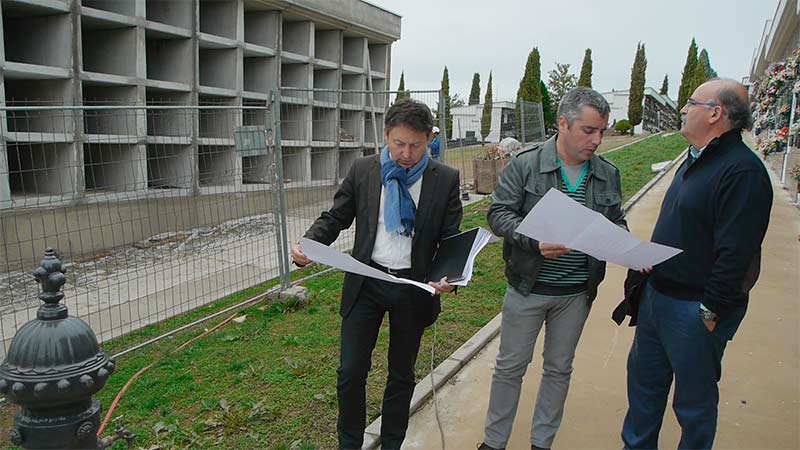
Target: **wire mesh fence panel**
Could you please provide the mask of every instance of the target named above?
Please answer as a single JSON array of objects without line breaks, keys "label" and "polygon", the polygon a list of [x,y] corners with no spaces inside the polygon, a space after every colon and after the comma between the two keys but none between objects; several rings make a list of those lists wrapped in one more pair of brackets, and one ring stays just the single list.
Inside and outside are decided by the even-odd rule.
[{"label": "wire mesh fence panel", "polygon": [[106,104],[80,107],[0,107],[0,118],[5,125],[0,170],[0,293],[0,350],[4,353],[18,327],[36,315],[38,287],[30,274],[48,246],[57,249],[66,265],[65,303],[73,314],[87,321],[104,341],[230,295],[280,275],[276,164],[271,128],[273,112],[266,101],[249,101],[237,106],[229,99],[200,96],[200,106],[187,106],[188,97],[148,95],[146,106],[118,106]]},{"label": "wire mesh fence panel", "polygon": [[531,143],[543,142],[546,138],[542,104],[519,100],[519,107],[520,113],[519,118],[520,124],[518,127],[519,140],[523,145]]},{"label": "wire mesh fence panel", "polygon": [[[190,95],[148,89],[144,106],[126,106],[126,97],[117,91],[91,90],[92,95],[115,94],[114,102],[84,99],[85,107],[28,105],[0,108],[3,135],[0,162],[0,307],[0,351],[4,352],[18,328],[36,315],[38,287],[30,274],[48,246],[58,250],[68,269],[65,302],[73,314],[87,321],[103,341],[188,311],[278,276],[285,285],[289,281],[288,248],[332,202],[336,190],[357,157],[378,153],[384,146],[385,112],[398,97],[398,92],[365,90],[356,76],[343,75],[343,89],[284,89],[272,94],[272,100],[244,99],[199,95],[198,106],[190,106]],[[443,125],[438,91],[415,91],[400,93],[427,104],[435,114],[437,127]],[[353,229],[342,233],[334,246],[344,252],[353,247]],[[464,172],[470,166],[463,157],[444,161]],[[442,132],[442,156],[446,155],[447,137]]]},{"label": "wire mesh fence panel", "polygon": [[[397,99],[397,92],[367,90],[360,84],[343,75],[342,85],[351,89],[311,89],[283,88],[280,92],[280,120],[275,132],[279,134],[279,151],[282,156],[282,179],[286,200],[285,214],[287,235],[287,243],[294,244],[321,214],[332,206],[335,193],[355,160],[359,157],[376,154],[385,146],[384,130],[385,112]],[[408,95],[434,109],[438,104],[438,91],[418,92],[410,91]],[[349,251],[353,246],[354,226],[340,234],[333,246],[341,251]]]}]

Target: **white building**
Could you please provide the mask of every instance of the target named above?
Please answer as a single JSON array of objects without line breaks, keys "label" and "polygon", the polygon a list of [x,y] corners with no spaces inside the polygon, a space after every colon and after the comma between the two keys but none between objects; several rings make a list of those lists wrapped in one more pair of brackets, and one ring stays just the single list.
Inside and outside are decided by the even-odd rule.
[{"label": "white building", "polygon": [[[675,128],[676,118],[676,102],[667,95],[660,95],[654,88],[646,87],[644,91],[643,102],[643,117],[642,122],[634,127],[634,133],[639,134],[644,131],[649,132],[656,132]],[[609,126],[618,121],[628,118],[629,94],[629,90],[613,90],[609,92],[602,93],[603,97],[607,100],[610,106],[611,110],[609,118]]]},{"label": "white building", "polygon": [[[473,137],[480,142],[483,137],[481,134],[481,121],[484,103],[452,108],[451,112],[453,123],[453,128],[450,139],[469,139]],[[515,120],[515,103],[507,101],[498,101],[492,103],[492,111],[490,131],[484,141],[491,142],[498,142],[507,135],[512,136],[515,132],[514,124]]]}]

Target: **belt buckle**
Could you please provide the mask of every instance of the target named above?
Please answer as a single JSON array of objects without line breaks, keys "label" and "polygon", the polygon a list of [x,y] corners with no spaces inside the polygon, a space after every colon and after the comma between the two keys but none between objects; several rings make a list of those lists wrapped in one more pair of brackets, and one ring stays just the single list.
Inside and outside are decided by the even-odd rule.
[{"label": "belt buckle", "polygon": [[399,273],[399,271],[394,269],[388,268],[387,266],[386,270],[387,274],[389,274],[393,276],[397,276]]}]

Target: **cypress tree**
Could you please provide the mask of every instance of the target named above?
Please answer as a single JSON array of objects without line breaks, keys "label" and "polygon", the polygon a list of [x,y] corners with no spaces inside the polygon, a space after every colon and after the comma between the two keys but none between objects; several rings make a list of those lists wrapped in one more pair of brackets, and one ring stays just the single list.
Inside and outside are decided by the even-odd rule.
[{"label": "cypress tree", "polygon": [[523,76],[520,82],[516,98],[516,109],[515,113],[517,125],[519,129],[521,124],[521,105],[523,101],[528,102],[541,103],[541,91],[537,87],[541,79],[541,72],[540,55],[537,47],[534,47],[528,56]]},{"label": "cypress tree", "polygon": [[592,52],[590,48],[586,48],[584,59],[583,61],[577,86],[592,88],[592,70],[593,64],[591,56]]},{"label": "cypress tree", "polygon": [[451,109],[451,99],[449,89],[449,76],[447,67],[445,65],[441,84],[441,94],[444,99],[445,125],[445,133],[448,138],[452,135],[452,117],[450,109]]},{"label": "cypress tree", "polygon": [[697,47],[694,37],[690,44],[685,64],[683,69],[681,82],[678,95],[677,110],[677,118],[680,123],[680,111],[686,103],[687,99],[692,95],[693,89],[690,90],[693,82],[695,68],[698,62]]},{"label": "cypress tree", "polygon": [[636,56],[631,71],[631,81],[629,93],[628,118],[631,125],[636,126],[642,122],[643,110],[643,100],[645,81],[645,75],[647,62],[645,54],[645,45],[640,43],[637,46]]},{"label": "cypress tree", "polygon": [[405,90],[404,76],[404,72],[401,72],[401,75],[395,101],[398,101],[402,99],[409,98],[410,96],[409,92]]},{"label": "cypress tree", "polygon": [[490,70],[482,113],[481,122],[481,136],[482,142],[485,142],[491,130],[491,120],[493,104],[492,93],[492,73]]},{"label": "cypress tree", "polygon": [[542,96],[542,107],[544,124],[545,132],[555,121],[555,112],[552,107],[550,94],[548,89],[544,82],[540,80],[540,89]]},{"label": "cypress tree", "polygon": [[473,77],[471,90],[468,102],[468,105],[471,105],[480,103],[480,88],[479,84],[480,82],[480,78],[479,73],[475,73]]},{"label": "cypress tree", "polygon": [[710,63],[710,59],[708,54],[707,49],[703,49],[700,54],[700,58],[704,60],[707,78],[707,79],[719,77],[718,76],[717,72],[711,67]]},{"label": "cypress tree", "polygon": [[706,71],[706,66],[701,55],[697,65],[695,66],[690,89],[689,94],[693,93],[695,89],[705,82],[708,78],[708,75]]},{"label": "cypress tree", "polygon": [[541,74],[540,55],[537,47],[534,47],[529,54],[522,79],[521,79],[517,93],[517,98],[530,102],[541,103],[541,92],[536,87],[541,79]]},{"label": "cypress tree", "polygon": [[665,75],[660,91],[660,95],[668,95],[668,75]]}]

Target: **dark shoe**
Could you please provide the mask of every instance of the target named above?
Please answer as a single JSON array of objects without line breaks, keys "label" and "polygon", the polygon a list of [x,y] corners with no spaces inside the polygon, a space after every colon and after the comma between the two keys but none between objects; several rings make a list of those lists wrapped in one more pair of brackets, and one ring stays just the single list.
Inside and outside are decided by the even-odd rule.
[{"label": "dark shoe", "polygon": [[495,448],[488,445],[483,442],[482,442],[478,445],[477,449],[480,450],[505,450],[505,448]]},{"label": "dark shoe", "polygon": [[550,450],[550,448],[544,448],[536,446],[532,444],[531,446],[531,450]]}]

